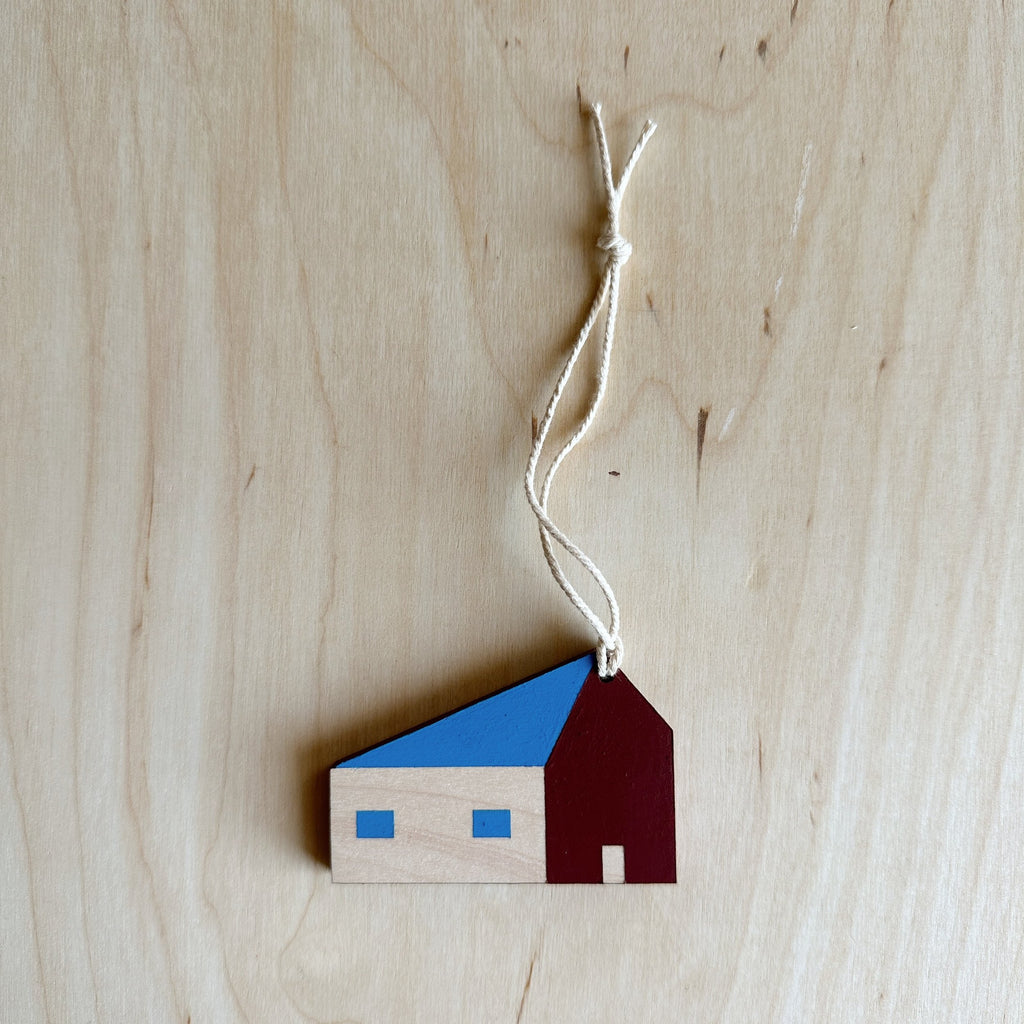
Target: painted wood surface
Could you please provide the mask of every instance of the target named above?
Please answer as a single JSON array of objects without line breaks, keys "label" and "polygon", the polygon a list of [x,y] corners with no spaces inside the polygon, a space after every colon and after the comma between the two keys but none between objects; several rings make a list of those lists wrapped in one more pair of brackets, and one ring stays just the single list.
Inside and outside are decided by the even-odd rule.
[{"label": "painted wood surface", "polygon": [[[587,1021],[1020,1021],[1024,1002],[1023,448],[1024,10],[1020,2],[529,3],[216,2],[56,4],[11,0],[2,19],[0,364],[0,1021],[202,1022]],[[338,758],[571,656],[592,642],[548,576],[521,487],[531,432],[597,281],[601,190],[576,85],[603,103],[617,167],[647,115],[660,123],[631,184],[620,224],[635,251],[625,269],[611,381],[600,421],[558,480],[550,505],[607,573],[624,608],[625,669],[676,731],[680,882],[675,886],[332,886],[328,867],[327,768]],[[594,368],[585,357],[568,414]]]},{"label": "painted wood surface", "polygon": [[[544,773],[541,767],[501,767],[411,768],[334,768],[330,774],[330,817],[331,865],[334,882],[511,882],[544,882],[546,878],[545,839]],[[391,838],[358,838],[355,819],[360,810],[393,811],[394,832]],[[474,815],[481,810],[510,811],[510,837],[475,836]]]},{"label": "painted wood surface", "polygon": [[547,763],[582,688],[595,669],[594,652],[589,652],[422,724],[406,732],[342,759],[338,767],[453,767],[542,766]]},{"label": "painted wood surface", "polygon": [[545,793],[547,878],[550,883],[600,883],[603,879],[602,849],[608,845],[624,847],[624,881],[632,883],[668,883],[676,881],[676,828],[672,730],[621,670],[612,679],[602,680],[595,670],[585,681],[545,767]]},{"label": "painted wood surface", "polygon": [[[614,881],[650,883],[676,882],[673,731],[620,670],[606,681],[599,676],[593,651],[345,759],[332,768],[330,798],[332,876],[335,882],[507,882],[602,883],[610,870]],[[606,870],[605,849],[623,850],[624,866]],[[474,843],[471,838],[500,835],[516,840],[507,844]],[[542,821],[520,826],[521,812]],[[360,839],[397,838],[400,842],[366,843]]]}]

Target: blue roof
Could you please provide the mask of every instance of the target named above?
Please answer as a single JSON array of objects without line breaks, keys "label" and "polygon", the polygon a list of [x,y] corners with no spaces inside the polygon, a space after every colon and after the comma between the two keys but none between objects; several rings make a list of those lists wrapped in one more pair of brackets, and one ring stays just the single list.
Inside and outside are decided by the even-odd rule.
[{"label": "blue roof", "polygon": [[336,767],[452,767],[491,766],[542,766],[546,763],[585,680],[594,667],[594,655],[589,654],[457,710],[435,721],[340,762]]}]

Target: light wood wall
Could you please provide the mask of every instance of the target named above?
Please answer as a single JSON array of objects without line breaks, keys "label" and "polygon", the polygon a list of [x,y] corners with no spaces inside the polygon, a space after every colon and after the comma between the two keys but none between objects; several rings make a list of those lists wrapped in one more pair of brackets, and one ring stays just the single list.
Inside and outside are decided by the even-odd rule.
[{"label": "light wood wall", "polygon": [[[337,883],[420,882],[472,882],[543,883],[546,879],[546,847],[544,767],[472,767],[389,768],[339,767],[330,772],[330,828],[332,877]],[[394,835],[385,839],[359,838],[355,827],[358,810],[391,810],[394,814]],[[474,838],[474,810],[502,809],[510,812],[511,836]]]}]

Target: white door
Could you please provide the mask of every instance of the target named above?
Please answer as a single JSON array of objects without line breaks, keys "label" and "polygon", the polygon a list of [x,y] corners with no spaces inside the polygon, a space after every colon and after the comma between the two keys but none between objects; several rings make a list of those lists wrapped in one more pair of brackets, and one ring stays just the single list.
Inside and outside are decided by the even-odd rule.
[{"label": "white door", "polygon": [[620,845],[604,845],[602,849],[602,879],[604,883],[625,883],[624,847]]}]

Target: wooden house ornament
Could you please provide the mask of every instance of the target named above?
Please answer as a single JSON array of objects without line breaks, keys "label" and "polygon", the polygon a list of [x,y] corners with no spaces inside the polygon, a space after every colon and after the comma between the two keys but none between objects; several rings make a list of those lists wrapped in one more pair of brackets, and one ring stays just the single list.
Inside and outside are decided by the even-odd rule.
[{"label": "wooden house ornament", "polygon": [[330,774],[332,875],[335,882],[676,882],[673,731],[620,670],[608,681],[599,677],[592,652],[338,762]]},{"label": "wooden house ornament", "polygon": [[[534,421],[533,445],[524,481],[530,506],[537,518],[544,553],[556,582],[598,634],[597,650],[468,705],[434,721],[341,761],[330,772],[331,856],[335,882],[431,882],[670,883],[676,881],[673,751],[673,731],[619,669],[623,654],[618,605],[609,583],[591,559],[552,521],[546,506],[556,469],[587,431],[604,394],[614,333],[620,274],[632,248],[618,231],[620,201],[631,173],[655,126],[648,120],[617,182],[614,178],[599,106],[590,107],[606,193],[606,226],[597,243],[607,257],[597,293],[540,422]],[[597,386],[582,422],[553,459],[538,489],[537,467],[563,390],[606,301],[608,305]],[[606,627],[565,576],[554,551],[555,544],[578,561],[602,590],[611,619]]]}]

